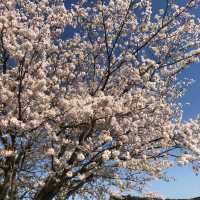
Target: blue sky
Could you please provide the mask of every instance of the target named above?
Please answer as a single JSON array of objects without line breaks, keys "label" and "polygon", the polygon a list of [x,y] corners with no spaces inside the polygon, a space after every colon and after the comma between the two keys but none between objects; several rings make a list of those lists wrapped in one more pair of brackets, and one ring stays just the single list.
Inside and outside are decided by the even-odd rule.
[{"label": "blue sky", "polygon": [[[177,180],[173,181],[173,180],[169,182],[160,181],[156,181],[151,184],[150,189],[159,193],[164,197],[175,198],[189,198],[193,197],[200,196],[200,175],[197,176],[193,174],[193,173],[190,166],[186,166],[188,167],[178,167],[172,168],[168,171],[168,175],[173,177]],[[181,80],[182,79],[186,77],[188,78],[192,78],[196,81],[187,89],[185,96],[183,97],[182,102],[184,106],[183,120],[187,120],[191,118],[195,118],[200,112],[200,64],[196,64],[191,66],[183,72],[180,76]],[[191,105],[186,105],[187,101],[191,103]]]}]

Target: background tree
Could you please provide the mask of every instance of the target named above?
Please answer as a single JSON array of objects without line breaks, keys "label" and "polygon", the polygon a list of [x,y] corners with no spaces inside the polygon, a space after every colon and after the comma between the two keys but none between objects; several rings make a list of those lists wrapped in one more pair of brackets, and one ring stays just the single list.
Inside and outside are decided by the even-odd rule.
[{"label": "background tree", "polygon": [[152,12],[152,0],[113,0],[79,1],[68,10],[62,0],[0,0],[0,62],[1,66],[0,85],[0,199],[18,200],[23,199],[43,200],[64,199],[74,195],[79,195],[83,198],[95,197],[100,200],[98,195],[109,192],[110,186],[115,186],[122,190],[131,188],[141,190],[145,183],[153,178],[166,178],[163,170],[178,163],[182,164],[193,163],[194,172],[198,173],[200,149],[199,119],[182,123],[182,111],[178,101],[188,83],[176,81],[177,74],[192,63],[198,62],[200,37],[200,25],[199,20],[192,12],[199,5],[199,0],[187,0],[184,5],[179,5],[173,0],[166,0],[166,7],[156,14]]}]

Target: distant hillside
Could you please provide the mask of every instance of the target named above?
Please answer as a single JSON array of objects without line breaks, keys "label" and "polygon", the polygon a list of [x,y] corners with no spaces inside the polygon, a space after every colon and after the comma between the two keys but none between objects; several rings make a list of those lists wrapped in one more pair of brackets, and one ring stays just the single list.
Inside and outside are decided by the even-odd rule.
[{"label": "distant hillside", "polygon": [[[113,196],[109,199],[112,200],[151,200],[149,199],[154,200],[160,200],[162,199],[156,198],[151,198],[139,197],[129,196],[115,197]],[[185,199],[165,199],[168,200],[200,200],[200,197],[195,197],[197,198]]]}]

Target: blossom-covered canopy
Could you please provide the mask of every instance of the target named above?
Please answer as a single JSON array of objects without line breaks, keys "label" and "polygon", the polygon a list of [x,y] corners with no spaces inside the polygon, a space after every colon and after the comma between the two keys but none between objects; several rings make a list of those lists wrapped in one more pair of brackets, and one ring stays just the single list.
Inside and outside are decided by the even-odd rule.
[{"label": "blossom-covered canopy", "polygon": [[177,82],[176,75],[192,63],[199,61],[200,47],[200,20],[193,14],[200,1],[196,0],[187,0],[184,5],[178,5],[175,0],[166,0],[166,7],[156,13],[152,11],[153,6],[151,0],[112,0],[78,1],[73,5],[67,7],[62,0],[0,0],[0,141],[0,199],[16,200],[20,199],[47,200],[55,199],[60,200],[75,194],[81,194],[81,198],[98,195],[111,190],[108,185],[117,187],[123,191],[130,188],[140,190],[149,179],[156,178],[166,178],[163,170],[178,163],[184,165],[191,161],[196,174],[198,170],[200,149],[199,118],[183,123],[181,106],[178,102],[190,81]]}]

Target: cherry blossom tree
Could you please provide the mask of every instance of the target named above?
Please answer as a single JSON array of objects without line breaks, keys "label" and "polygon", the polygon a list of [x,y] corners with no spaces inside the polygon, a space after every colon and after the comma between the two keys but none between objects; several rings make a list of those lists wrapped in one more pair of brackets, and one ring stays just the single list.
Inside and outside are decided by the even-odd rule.
[{"label": "cherry blossom tree", "polygon": [[76,195],[81,195],[81,199],[92,196],[100,199],[97,194],[108,193],[111,187],[115,187],[122,191],[130,189],[141,190],[146,182],[155,178],[166,179],[164,169],[175,165],[192,163],[194,171],[198,174],[200,155],[200,119],[182,122],[182,109],[179,101],[190,81],[178,81],[177,76],[182,70],[194,63],[199,61],[200,47],[200,20],[194,15],[194,11],[198,6],[199,0],[186,0],[184,5],[177,4],[175,0],[165,0],[165,8],[153,13],[152,0],[112,0],[78,1],[69,8],[60,0],[0,0],[0,7],[0,156],[0,200],[22,200],[26,199],[39,200],[63,200]]}]

